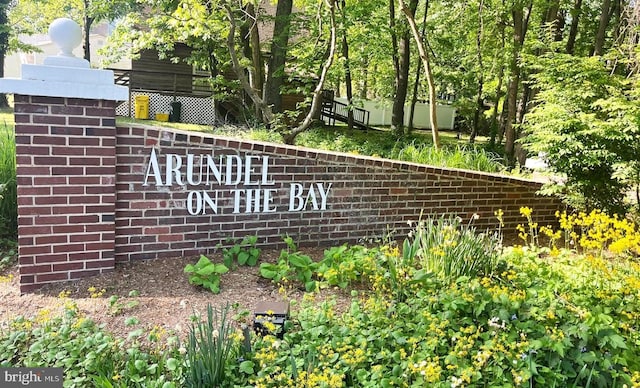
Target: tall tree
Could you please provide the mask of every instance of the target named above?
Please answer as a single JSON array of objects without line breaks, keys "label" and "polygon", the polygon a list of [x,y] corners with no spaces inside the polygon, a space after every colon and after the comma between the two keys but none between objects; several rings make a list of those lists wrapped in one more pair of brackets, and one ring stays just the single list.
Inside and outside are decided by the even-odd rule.
[{"label": "tall tree", "polygon": [[351,67],[349,59],[349,48],[347,36],[348,35],[346,17],[346,0],[341,0],[340,4],[342,32],[342,53],[344,70],[348,110],[347,124],[349,129],[352,129],[354,124],[354,117],[352,108],[353,104],[353,87],[351,73]]},{"label": "tall tree", "polygon": [[566,45],[566,52],[569,54],[573,54],[578,31],[579,22],[582,11],[582,6],[583,0],[576,0],[570,14],[571,16],[571,23],[568,37]]},{"label": "tall tree", "polygon": [[[399,37],[398,48],[398,62],[397,71],[395,77],[395,93],[392,107],[391,128],[399,135],[404,134],[404,109],[408,92],[410,63],[411,43],[411,33],[406,27],[406,23],[401,23],[397,32],[392,31],[392,34],[397,33]],[[401,1],[401,8],[404,14],[410,13],[408,17],[415,21],[414,19],[417,8],[418,0],[410,0],[408,5]],[[396,15],[389,15],[394,18]]]},{"label": "tall tree", "polygon": [[517,138],[516,127],[516,120],[518,96],[518,92],[521,80],[520,62],[521,53],[524,43],[528,26],[529,19],[533,5],[533,0],[526,6],[518,0],[516,0],[511,11],[513,26],[512,56],[510,66],[510,79],[507,94],[507,102],[506,106],[507,112],[505,124],[505,152],[509,166],[515,166],[515,147]]},{"label": "tall tree", "polygon": [[[422,62],[418,61],[416,66],[416,70],[414,82],[414,86],[412,96],[409,115],[408,126],[407,130],[410,134],[413,129],[415,110],[418,99],[418,94],[420,83],[420,76],[422,69]],[[426,24],[429,7],[429,0],[426,0],[425,5],[425,9],[422,22],[420,35],[423,42],[425,38],[426,28]]]},{"label": "tall tree", "polygon": [[415,9],[412,9],[404,3],[404,0],[400,0],[400,7],[406,18],[415,41],[425,70],[425,73],[429,88],[430,114],[433,144],[435,149],[440,149],[440,144],[439,131],[437,121],[437,96],[433,73],[429,57],[425,45],[419,32],[414,18],[415,14]]},{"label": "tall tree", "polygon": [[282,107],[281,88],[284,82],[287,51],[289,40],[293,0],[278,0],[277,5],[274,25],[273,38],[271,44],[271,55],[266,76],[266,83],[264,91],[264,98],[267,104],[272,105],[272,110],[277,113],[282,111]]},{"label": "tall tree", "polygon": [[610,11],[611,7],[611,0],[603,0],[602,3],[598,26],[592,50],[592,54],[597,55],[602,55],[604,51],[604,47],[607,27],[608,27],[611,15]]},{"label": "tall tree", "polygon": [[[10,30],[8,22],[8,15],[10,0],[0,0],[0,78],[4,78],[4,72],[5,58],[8,52],[9,48],[9,38]],[[9,106],[7,98],[4,93],[0,93],[0,108],[5,108]]]},{"label": "tall tree", "polygon": [[469,142],[473,144],[478,133],[480,125],[480,116],[484,109],[483,91],[484,85],[484,70],[482,50],[482,44],[484,32],[484,24],[483,20],[484,2],[483,0],[479,0],[478,7],[478,27],[476,35],[476,44],[477,64],[479,69],[477,79],[477,87],[476,104],[477,104],[474,115],[472,131],[470,135]]}]

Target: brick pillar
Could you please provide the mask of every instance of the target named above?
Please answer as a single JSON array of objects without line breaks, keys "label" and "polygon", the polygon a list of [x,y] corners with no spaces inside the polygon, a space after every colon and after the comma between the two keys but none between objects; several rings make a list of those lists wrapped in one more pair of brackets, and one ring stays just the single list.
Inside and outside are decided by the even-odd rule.
[{"label": "brick pillar", "polygon": [[115,218],[115,101],[56,97],[28,96],[15,94],[15,107],[18,201],[20,285],[21,292],[30,291],[46,283],[68,280],[97,274],[114,268]]},{"label": "brick pillar", "polygon": [[82,42],[82,30],[76,22],[67,18],[53,20],[49,30],[50,39],[61,49],[59,55],[46,57],[42,65],[22,64],[20,78],[0,78],[0,93],[14,93],[15,110],[18,200],[18,227],[20,290],[24,293],[48,283],[73,279],[100,273],[114,268],[116,190],[115,185],[115,103],[128,99],[127,87],[115,85],[113,71],[92,69],[88,61],[75,57],[72,51]]}]

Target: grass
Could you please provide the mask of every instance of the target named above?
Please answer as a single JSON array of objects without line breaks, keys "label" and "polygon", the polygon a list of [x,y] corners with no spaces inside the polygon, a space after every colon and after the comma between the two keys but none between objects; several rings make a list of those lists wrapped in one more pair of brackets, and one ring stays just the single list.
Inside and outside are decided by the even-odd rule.
[{"label": "grass", "polygon": [[0,111],[0,238],[8,238],[15,237],[17,230],[17,198],[16,175],[15,140],[13,113],[7,109]]},{"label": "grass", "polygon": [[[452,131],[440,131],[442,147],[439,151],[433,148],[431,131],[425,130],[417,130],[399,139],[388,127],[365,131],[348,128],[342,125],[335,126],[316,126],[299,135],[296,140],[297,145],[311,148],[394,159],[433,165],[441,167],[457,168],[488,172],[500,172],[506,170],[498,154],[484,150],[486,139],[478,138],[476,144],[470,145],[467,137]],[[229,126],[215,127],[205,125],[178,123],[170,123],[151,120],[138,120],[130,118],[120,117],[118,123],[139,123],[156,126],[160,126],[184,130],[209,133],[243,139],[281,143],[282,139],[277,133],[261,128],[253,128]]]}]

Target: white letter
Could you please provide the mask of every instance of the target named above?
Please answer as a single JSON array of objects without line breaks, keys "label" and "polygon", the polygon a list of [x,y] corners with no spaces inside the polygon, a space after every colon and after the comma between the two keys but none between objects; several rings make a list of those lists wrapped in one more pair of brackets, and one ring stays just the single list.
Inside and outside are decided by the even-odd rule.
[{"label": "white letter", "polygon": [[[289,211],[300,211],[304,206],[304,202],[302,196],[303,189],[303,185],[299,183],[292,183],[290,186],[290,198]],[[294,200],[297,200],[297,205],[294,206]]]},{"label": "white letter", "polygon": [[[172,178],[175,174],[175,180],[178,185],[183,186],[182,178],[181,176],[180,169],[182,165],[182,161],[181,156],[174,154],[167,154],[166,159],[166,185],[171,187],[172,183]],[[175,167],[173,161],[175,157]]]},{"label": "white letter", "polygon": [[[236,155],[227,155],[226,160],[226,180],[225,185],[237,185],[241,181],[242,177],[242,161],[240,157]],[[233,159],[235,159],[237,163],[236,176],[235,181],[232,181],[232,175]]]},{"label": "white letter", "polygon": [[260,157],[259,156],[251,155],[246,155],[245,157],[244,178],[244,185],[256,185],[260,183],[258,182],[251,182],[251,175],[254,171],[251,167],[252,161],[250,160],[255,159],[259,159]]},{"label": "white letter", "polygon": [[329,183],[327,188],[326,191],[324,190],[323,183],[316,183],[321,199],[321,206],[320,210],[326,210],[327,200],[328,194],[332,186],[332,183]]},{"label": "white letter", "polygon": [[[188,193],[187,204],[187,209],[190,215],[199,215],[202,210],[202,198],[200,192],[196,191],[192,191]],[[194,195],[196,198],[196,207],[194,211],[193,205]]]},{"label": "white letter", "polygon": [[268,162],[269,156],[264,154],[263,159],[261,179],[261,184],[264,185],[275,185],[275,181],[268,181]]},{"label": "white letter", "polygon": [[305,200],[304,208],[306,209],[308,202],[311,197],[313,209],[315,210],[319,210],[317,200],[313,186],[311,184],[309,191]]},{"label": "white letter", "polygon": [[[213,174],[216,179],[217,184],[220,185],[222,180],[221,169],[218,168],[215,163],[213,159],[212,155],[207,155],[207,175],[206,184],[209,185],[209,181],[210,173],[214,173]],[[219,159],[220,159],[220,166],[222,166],[223,156],[221,155]]]},{"label": "white letter", "polygon": [[275,212],[276,210],[275,206],[271,207],[269,206],[273,204],[274,197],[273,199],[272,194],[278,190],[274,189],[264,189],[263,212]]},{"label": "white letter", "polygon": [[[216,189],[215,194],[215,201],[211,198],[207,192],[205,191],[202,192],[204,201],[204,203],[208,205],[212,209],[214,214],[217,214],[218,191]],[[202,214],[206,214],[206,206],[203,205]]]},{"label": "white letter", "polygon": [[147,182],[149,177],[152,169],[153,176],[156,182],[155,186],[164,186],[162,180],[159,169],[157,157],[155,150],[156,149],[152,149],[148,166],[144,181],[143,186],[148,186]]},{"label": "white letter", "polygon": [[190,185],[194,185],[196,186],[201,184],[202,182],[202,160],[203,158],[201,154],[200,158],[200,170],[198,176],[198,181],[193,180],[194,156],[193,154],[188,154],[187,157],[187,183]]},{"label": "white letter", "polygon": [[241,193],[243,190],[238,189],[236,190],[229,190],[233,193],[234,197],[234,205],[233,214],[235,214],[239,213],[240,197]]}]

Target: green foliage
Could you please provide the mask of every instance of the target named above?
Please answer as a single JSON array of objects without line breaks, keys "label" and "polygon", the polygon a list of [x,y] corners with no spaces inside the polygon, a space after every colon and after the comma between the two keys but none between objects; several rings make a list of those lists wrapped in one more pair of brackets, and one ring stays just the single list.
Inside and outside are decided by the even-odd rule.
[{"label": "green foliage", "polygon": [[17,196],[16,173],[16,157],[14,128],[6,123],[0,123],[0,238],[14,238],[17,234]]},{"label": "green foliage", "polygon": [[[151,334],[147,340],[158,345],[154,350],[144,350],[140,344],[141,328],[132,332],[128,341],[112,337],[91,320],[83,317],[73,303],[67,301],[64,316],[53,317],[49,310],[41,310],[34,319],[19,318],[11,322],[9,330],[0,332],[0,367],[62,367],[64,371],[64,387],[88,387],[92,386],[119,387],[156,387],[168,388],[181,386],[183,367],[179,361],[180,355],[176,348],[177,337],[160,338]],[[99,382],[110,382],[103,386]]]},{"label": "green foliage", "polygon": [[0,239],[0,273],[1,273],[12,266],[17,262],[18,252],[18,245],[16,241],[9,239]]},{"label": "green foliage", "polygon": [[339,316],[332,302],[306,302],[295,316],[295,325],[286,332],[283,341],[267,336],[254,344],[254,361],[258,368],[253,384],[271,386],[303,385],[311,381],[331,381],[330,386],[388,386],[395,385],[440,387],[463,386],[632,386],[640,380],[640,361],[634,356],[640,350],[639,333],[633,328],[638,317],[638,303],[634,297],[640,286],[637,280],[640,268],[626,261],[618,263],[570,255],[560,256],[551,261],[539,257],[534,251],[517,248],[506,251],[504,258],[511,264],[493,277],[460,277],[453,281],[432,277],[399,300],[393,292],[365,293],[353,300],[349,310]]},{"label": "green foliage", "polygon": [[[109,304],[109,313],[114,316],[121,315],[123,312],[132,310],[139,305],[139,301],[134,299],[130,299],[125,301],[121,300],[121,298],[116,295],[112,295],[108,300]],[[133,298],[139,296],[139,292],[135,290],[130,291],[128,297]]]},{"label": "green foliage", "polygon": [[186,265],[183,272],[189,274],[189,284],[198,285],[208,289],[215,294],[220,293],[220,275],[228,272],[228,268],[223,264],[214,264],[208,257],[201,255],[198,261],[195,265],[191,264]]},{"label": "green foliage", "polygon": [[395,150],[394,149],[393,158],[417,163],[427,164],[442,167],[466,169],[487,172],[499,172],[505,170],[505,166],[502,162],[502,159],[496,154],[478,147],[470,146],[445,147],[435,150],[431,144],[413,142]]},{"label": "green foliage", "polygon": [[430,217],[423,221],[418,221],[413,238],[413,243],[405,242],[403,252],[411,251],[421,269],[450,280],[454,280],[460,277],[492,276],[498,264],[498,249],[500,242],[497,236],[491,233],[478,233],[472,225],[473,219],[464,225],[459,217],[448,217],[442,216],[436,219]]},{"label": "green foliage", "polygon": [[540,90],[535,108],[527,117],[527,122],[524,128],[527,132],[526,147],[535,153],[544,152],[552,170],[566,178],[563,182],[551,184],[549,191],[560,195],[576,208],[586,210],[600,209],[611,214],[624,214],[628,206],[624,199],[631,184],[637,184],[638,168],[637,157],[640,153],[640,107],[636,102],[638,91],[630,81],[614,73],[600,57],[581,58],[560,54],[549,54],[532,60],[532,68],[536,70],[535,83]]},{"label": "green foliage", "polygon": [[[313,289],[326,285],[346,287],[359,283],[348,308],[337,310],[335,300],[315,301],[312,294],[306,294],[288,321],[282,339],[271,333],[251,336],[248,329],[233,329],[228,306],[218,311],[209,305],[206,320],[198,320],[192,325],[186,347],[180,347],[175,337],[164,338],[161,328],[154,328],[145,338],[152,345],[148,351],[138,345],[144,334],[136,317],[126,318],[126,324],[134,328],[125,339],[116,339],[83,317],[71,303],[63,317],[53,318],[44,309],[33,319],[18,318],[0,333],[0,366],[62,366],[65,370],[65,387],[103,386],[107,387],[248,386],[281,387],[285,386],[372,387],[396,386],[435,387],[483,386],[630,387],[640,385],[640,335],[637,325],[640,320],[640,265],[636,259],[640,240],[635,225],[597,212],[572,215],[559,213],[560,229],[547,232],[554,235],[564,232],[585,254],[560,248],[539,248],[537,238],[527,237],[527,247],[508,248],[488,261],[506,264],[470,267],[442,262],[431,267],[424,255],[429,249],[440,259],[442,249],[447,255],[472,257],[481,250],[478,243],[485,241],[485,254],[494,253],[492,240],[463,234],[474,230],[455,219],[441,218],[422,222],[400,248],[393,246],[372,247],[342,246],[328,249],[316,268],[304,258],[290,238],[285,239],[289,247],[282,255],[282,279],[301,281],[294,269],[310,269],[309,276],[323,279]],[[531,220],[531,209],[524,207],[520,211],[530,225],[521,233],[548,235]],[[246,313],[238,313],[238,321],[246,319]],[[344,274],[330,274],[331,270],[343,270]]]},{"label": "green foliage", "polygon": [[240,243],[230,240],[235,243],[229,248],[218,245],[218,248],[222,248],[223,256],[223,262],[227,268],[232,268],[235,261],[239,265],[256,266],[261,252],[261,250],[256,247],[257,240],[257,236],[245,236]]},{"label": "green foliage", "polygon": [[357,245],[350,246],[346,245],[331,248],[324,251],[324,258],[319,263],[317,270],[317,274],[319,278],[323,279],[323,284],[345,288],[355,282],[363,282],[363,274],[367,273],[368,267],[371,263],[372,251],[365,247]]},{"label": "green foliage", "polygon": [[230,336],[232,328],[228,319],[229,305],[219,311],[208,304],[207,309],[207,320],[198,322],[191,327],[188,338],[187,353],[188,369],[185,377],[185,387],[219,387],[226,381],[225,366],[230,360],[232,353],[233,342]]},{"label": "green foliage", "polygon": [[287,236],[284,239],[288,247],[286,250],[282,250],[277,263],[262,263],[260,266],[260,274],[265,278],[270,279],[275,283],[279,284],[294,281],[301,283],[306,291],[310,292],[316,290],[316,282],[314,279],[314,273],[318,267],[318,263],[314,262],[308,255],[305,255],[298,251],[296,246],[291,237]]}]

